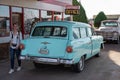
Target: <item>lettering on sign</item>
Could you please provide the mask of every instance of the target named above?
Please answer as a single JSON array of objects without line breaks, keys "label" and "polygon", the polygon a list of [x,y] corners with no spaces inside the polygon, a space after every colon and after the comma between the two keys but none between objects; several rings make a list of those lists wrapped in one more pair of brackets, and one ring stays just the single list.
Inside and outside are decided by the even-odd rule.
[{"label": "lettering on sign", "polygon": [[76,9],[65,9],[65,14],[71,15],[75,15],[80,14],[80,10]]},{"label": "lettering on sign", "polygon": [[68,15],[75,15],[80,14],[80,6],[67,5],[65,10],[65,14]]}]

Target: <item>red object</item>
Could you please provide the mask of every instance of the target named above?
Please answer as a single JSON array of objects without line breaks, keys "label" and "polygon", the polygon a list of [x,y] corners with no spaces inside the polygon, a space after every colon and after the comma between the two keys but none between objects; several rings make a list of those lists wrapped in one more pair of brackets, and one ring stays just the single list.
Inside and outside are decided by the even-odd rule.
[{"label": "red object", "polygon": [[10,17],[10,32],[12,29],[12,9],[10,5],[9,9]]},{"label": "red object", "polygon": [[21,50],[25,49],[25,45],[24,44],[20,44],[19,46]]},{"label": "red object", "polygon": [[64,15],[62,11],[62,22],[64,19]]},{"label": "red object", "polygon": [[22,6],[22,28],[21,26],[22,30],[22,38],[24,39],[25,30],[24,29],[24,8]]},{"label": "red object", "polygon": [[72,46],[67,46],[66,50],[69,54],[70,53],[73,51]]},{"label": "red object", "polygon": [[52,21],[54,21],[54,11],[52,11]]}]

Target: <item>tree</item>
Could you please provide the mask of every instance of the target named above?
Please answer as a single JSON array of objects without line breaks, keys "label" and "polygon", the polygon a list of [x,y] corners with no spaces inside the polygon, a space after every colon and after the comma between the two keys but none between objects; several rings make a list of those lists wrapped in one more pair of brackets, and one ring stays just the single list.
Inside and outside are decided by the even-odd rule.
[{"label": "tree", "polygon": [[100,11],[102,12],[99,12],[99,13],[96,17],[94,21],[94,26],[98,28],[99,28],[100,24],[102,23],[100,22],[107,19],[106,14],[105,16],[104,12]]},{"label": "tree", "polygon": [[77,0],[73,0],[73,5],[76,6],[80,6],[80,14],[76,15],[73,15],[73,21],[83,22],[88,23],[87,16],[86,18],[86,13],[81,3],[80,4]]}]

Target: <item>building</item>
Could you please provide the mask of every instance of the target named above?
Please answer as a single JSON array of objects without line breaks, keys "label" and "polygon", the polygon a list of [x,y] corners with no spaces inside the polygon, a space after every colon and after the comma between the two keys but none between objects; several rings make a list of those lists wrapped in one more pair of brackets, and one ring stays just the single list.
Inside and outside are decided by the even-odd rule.
[{"label": "building", "polygon": [[65,11],[66,5],[72,5],[72,0],[0,0],[0,52],[1,52],[0,56],[0,60],[3,59],[4,59],[9,57],[9,43],[8,43],[10,39],[10,38],[9,34],[12,29],[12,25],[13,23],[17,23],[19,26],[19,27],[21,30],[23,37],[24,38],[25,38],[29,35],[31,27],[35,21],[46,21],[63,20],[72,20],[72,16],[70,15],[65,15]]},{"label": "building", "polygon": [[31,26],[35,20],[42,21],[46,21],[63,20],[72,20],[72,17],[69,15],[65,15],[65,9],[66,5],[72,5],[72,0],[0,0],[0,43],[4,43],[9,42],[9,37],[10,39],[9,35],[11,28],[12,30],[12,25],[13,23],[17,23],[18,24],[20,29],[21,29],[23,36],[23,38],[26,38],[30,31]]},{"label": "building", "polygon": [[[110,15],[106,15],[107,19],[110,20],[118,20],[120,16],[120,14],[112,14]],[[94,14],[93,19],[95,19],[97,15],[95,15]]]}]

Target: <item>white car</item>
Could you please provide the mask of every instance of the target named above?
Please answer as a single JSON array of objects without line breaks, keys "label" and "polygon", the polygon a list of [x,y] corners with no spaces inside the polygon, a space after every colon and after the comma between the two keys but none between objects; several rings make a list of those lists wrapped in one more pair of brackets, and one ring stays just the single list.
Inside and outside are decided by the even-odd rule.
[{"label": "white car", "polygon": [[96,31],[97,34],[102,35],[105,41],[108,40],[116,41],[116,43],[119,43],[120,33],[120,22],[117,20],[106,20],[102,21],[98,31]]}]

